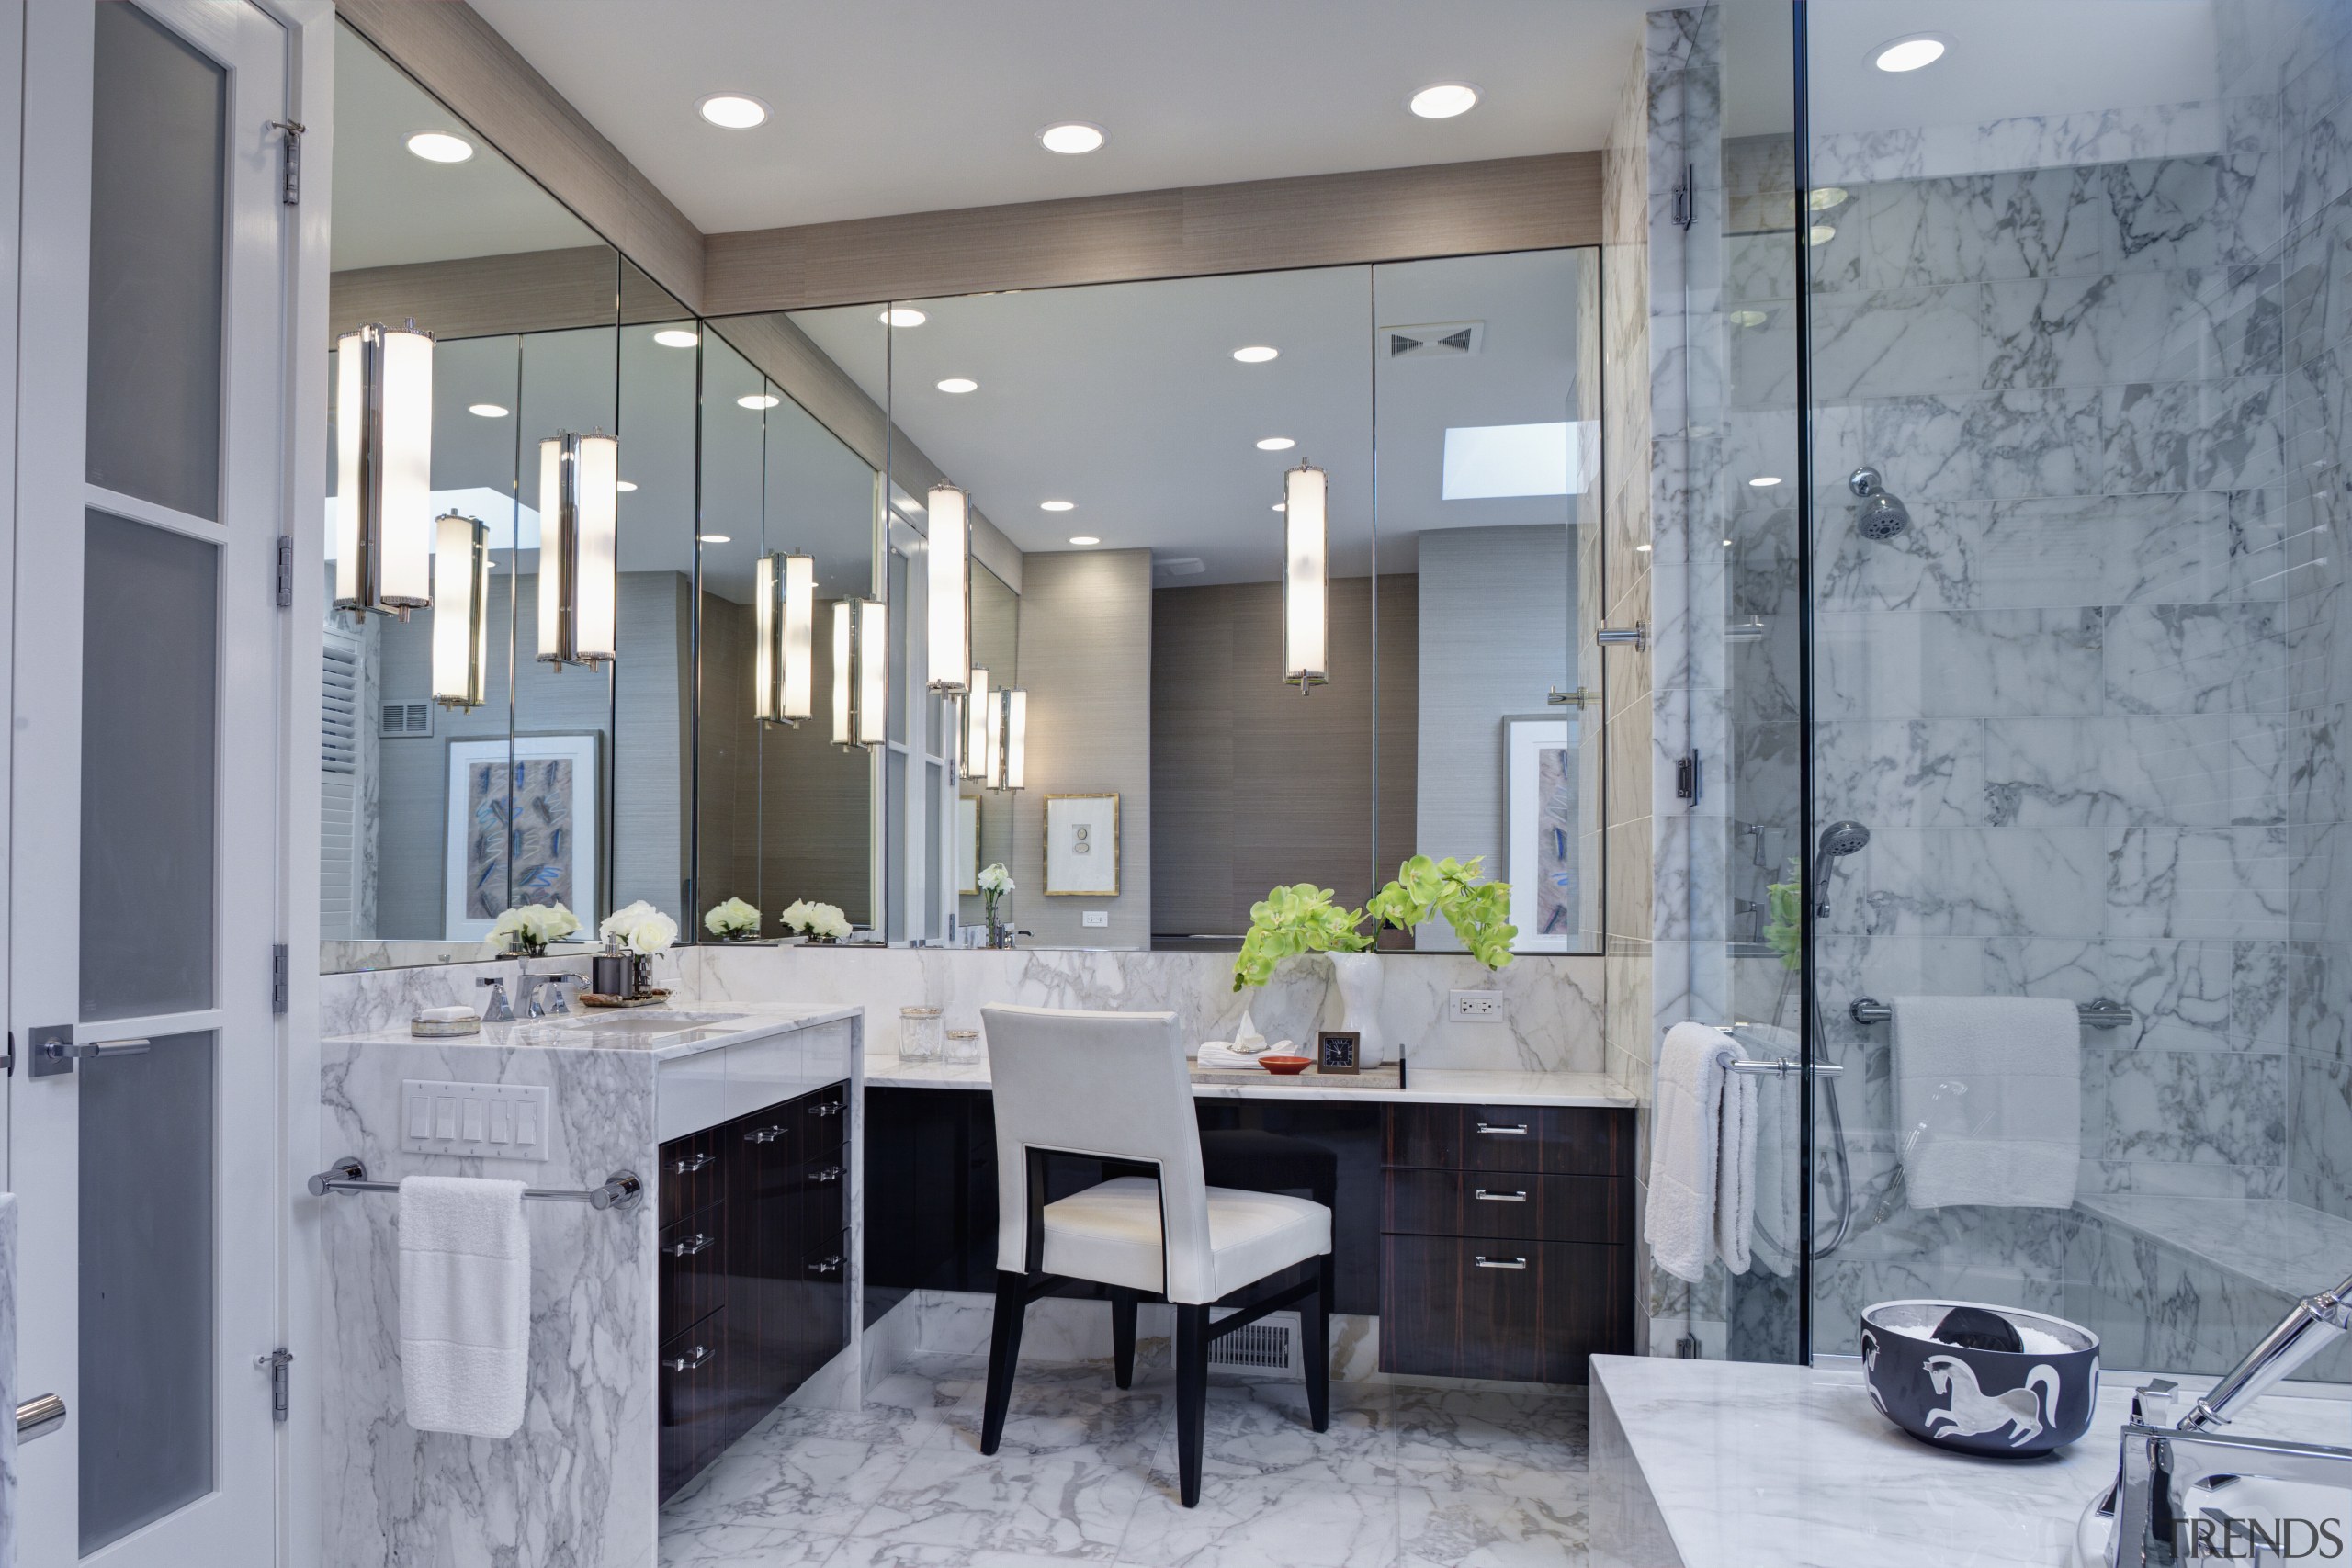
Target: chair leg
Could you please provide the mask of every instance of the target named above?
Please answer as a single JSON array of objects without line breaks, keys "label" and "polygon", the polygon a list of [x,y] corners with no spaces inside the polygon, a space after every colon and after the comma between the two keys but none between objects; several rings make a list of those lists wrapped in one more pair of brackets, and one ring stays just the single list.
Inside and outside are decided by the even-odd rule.
[{"label": "chair leg", "polygon": [[999,1449],[1007,1416],[1025,1314],[1027,1280],[1021,1274],[999,1271],[980,1444],[981,1453],[993,1456]]},{"label": "chair leg", "polygon": [[1176,1348],[1177,1406],[1181,1499],[1186,1508],[1197,1506],[1201,1491],[1204,1447],[1209,1309],[1206,1304],[1177,1304]]},{"label": "chair leg", "polygon": [[1110,1291],[1114,1353],[1114,1372],[1116,1386],[1123,1391],[1132,1388],[1136,1348],[1138,1297],[1132,1292],[1114,1288]]},{"label": "chair leg", "polygon": [[1329,1430],[1330,1349],[1329,1321],[1335,1297],[1334,1255],[1325,1254],[1317,1261],[1317,1292],[1301,1314],[1302,1351],[1310,1419],[1313,1430],[1320,1434]]}]

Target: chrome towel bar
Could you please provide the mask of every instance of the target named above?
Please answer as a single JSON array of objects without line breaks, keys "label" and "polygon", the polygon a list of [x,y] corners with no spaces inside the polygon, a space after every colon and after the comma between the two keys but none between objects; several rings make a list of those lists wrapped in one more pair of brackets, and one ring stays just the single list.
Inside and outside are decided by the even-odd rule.
[{"label": "chrome towel bar", "polygon": [[[526,1188],[522,1195],[528,1200],[585,1203],[596,1210],[631,1210],[641,1201],[644,1190],[642,1180],[633,1172],[625,1169],[612,1173],[599,1188],[579,1190]],[[398,1192],[399,1183],[368,1179],[363,1164],[355,1157],[345,1156],[326,1171],[311,1176],[306,1184],[311,1196],[322,1197],[331,1193]]]},{"label": "chrome towel bar", "polygon": [[[1800,1074],[1804,1071],[1804,1064],[1792,1058],[1743,1059],[1725,1053],[1718,1057],[1719,1064],[1728,1072],[1784,1077]],[[1812,1069],[1817,1076],[1833,1077],[1843,1072],[1842,1065],[1816,1062]]]},{"label": "chrome towel bar", "polygon": [[[2108,1029],[2130,1027],[2138,1021],[2136,1012],[2130,1005],[2102,998],[2090,1002],[2075,1004],[2082,1022],[2086,1027]],[[1894,1014],[1890,1005],[1870,997],[1857,998],[1849,1009],[1849,1014],[1858,1024],[1873,1025],[1889,1021]]]}]

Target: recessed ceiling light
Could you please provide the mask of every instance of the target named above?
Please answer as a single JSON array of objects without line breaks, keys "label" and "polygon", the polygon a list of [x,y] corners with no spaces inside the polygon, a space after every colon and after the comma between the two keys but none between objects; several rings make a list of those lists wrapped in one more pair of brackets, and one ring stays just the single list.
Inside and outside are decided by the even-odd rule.
[{"label": "recessed ceiling light", "polygon": [[706,533],[697,536],[700,543],[717,545],[731,542],[731,536],[724,534]]},{"label": "recessed ceiling light", "polygon": [[1884,43],[1872,51],[1872,63],[1881,71],[1894,73],[1915,71],[1933,63],[1941,58],[1947,51],[1948,40],[1939,35],[1924,33],[1902,37]]},{"label": "recessed ceiling light", "polygon": [[1057,513],[1069,511],[1074,509],[1074,502],[1065,500],[1050,500],[1040,502],[1040,509],[1047,512]]},{"label": "recessed ceiling light", "polygon": [[1239,348],[1234,351],[1232,357],[1238,361],[1247,364],[1258,364],[1271,361],[1278,357],[1279,352],[1276,348],[1265,345],[1252,345]]},{"label": "recessed ceiling light", "polygon": [[1411,112],[1421,118],[1438,119],[1453,118],[1466,112],[1477,103],[1479,96],[1476,86],[1461,83],[1442,83],[1427,86],[1413,94],[1408,103]]},{"label": "recessed ceiling light", "polygon": [[1295,446],[1295,442],[1293,438],[1279,436],[1272,436],[1256,441],[1257,448],[1263,451],[1281,451],[1290,449]]},{"label": "recessed ceiling light", "polygon": [[1047,150],[1057,153],[1076,155],[1093,152],[1104,144],[1105,134],[1100,127],[1085,122],[1062,122],[1045,128],[1037,133],[1038,140]]},{"label": "recessed ceiling light", "polygon": [[1286,513],[1286,502],[1279,502],[1272,504],[1272,510],[1277,513]]},{"label": "recessed ceiling light", "polygon": [[426,130],[411,133],[405,140],[406,148],[413,154],[424,160],[440,164],[458,164],[470,159],[475,152],[472,144],[460,137],[447,132]]},{"label": "recessed ceiling light", "polygon": [[652,341],[659,345],[675,348],[694,347],[697,343],[699,338],[695,332],[684,329],[664,329],[652,333]]},{"label": "recessed ceiling light", "polygon": [[1775,487],[1781,483],[1782,479],[1777,476],[1758,476],[1747,481],[1749,487],[1761,489]]},{"label": "recessed ceiling light", "polygon": [[1650,544],[1637,544],[1634,547],[1636,553],[1650,553],[1652,548]]},{"label": "recessed ceiling light", "polygon": [[943,379],[936,383],[937,389],[944,393],[955,395],[968,393],[978,389],[978,382],[967,378],[956,377]]},{"label": "recessed ceiling light", "polygon": [[1767,313],[1761,310],[1750,309],[1732,310],[1727,317],[1728,323],[1738,328],[1752,328],[1764,325],[1769,319]]},{"label": "recessed ceiling light", "polygon": [[726,129],[750,129],[763,123],[770,112],[768,106],[760,99],[741,94],[722,93],[708,96],[701,99],[697,107],[700,114],[708,123]]},{"label": "recessed ceiling light", "polygon": [[1835,238],[1838,231],[1834,226],[1827,224],[1816,223],[1810,226],[1808,236],[1810,243],[1815,245],[1823,245]]},{"label": "recessed ceiling light", "polygon": [[782,400],[775,395],[760,393],[742,396],[736,400],[738,405],[747,409],[762,411],[777,407]]},{"label": "recessed ceiling light", "polygon": [[893,307],[882,310],[876,318],[883,323],[890,327],[908,328],[922,325],[927,320],[927,313],[917,309],[903,307]]},{"label": "recessed ceiling light", "polygon": [[1088,547],[1099,545],[1100,541],[1099,537],[1092,536],[1072,536],[1069,541],[1071,545],[1079,547]]},{"label": "recessed ceiling light", "polygon": [[1809,193],[1808,205],[1810,211],[1822,212],[1841,205],[1849,198],[1850,193],[1843,187],[1831,186],[1816,188]]},{"label": "recessed ceiling light", "polygon": [[616,481],[616,490],[624,492],[635,491],[639,487],[635,482],[623,479]]},{"label": "recessed ceiling light", "polygon": [[469,412],[476,416],[493,419],[506,417],[510,411],[503,406],[489,402],[477,402],[469,406]]}]

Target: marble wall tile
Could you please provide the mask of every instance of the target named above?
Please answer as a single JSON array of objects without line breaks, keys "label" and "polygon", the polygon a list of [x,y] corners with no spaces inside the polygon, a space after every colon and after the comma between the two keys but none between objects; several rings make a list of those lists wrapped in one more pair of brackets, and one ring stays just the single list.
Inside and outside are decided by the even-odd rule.
[{"label": "marble wall tile", "polygon": [[2055,610],[1873,614],[1825,611],[1815,617],[1816,716],[1829,721],[1933,719],[2007,715],[2094,714],[2102,710],[2104,615],[2098,608]]},{"label": "marble wall tile", "polygon": [[2275,374],[2207,381],[2126,384],[2104,389],[2100,468],[2107,490],[2117,492],[2251,489],[2279,482],[2283,472],[2283,455],[2273,405],[2279,392]]},{"label": "marble wall tile", "polygon": [[2289,883],[2290,862],[2287,831],[2283,828],[2184,829],[2152,827],[2109,829],[2105,897],[2109,931],[2119,936],[2283,939],[2289,936]]},{"label": "marble wall tile", "polygon": [[2297,1053],[2290,1055],[2289,1133],[2290,1197],[2343,1218],[2352,1218],[2352,1064],[2337,1056],[2316,1056]]},{"label": "marble wall tile", "polygon": [[2276,605],[2252,604],[2123,605],[2106,613],[2103,684],[2107,706],[2119,711],[2151,713],[2280,713],[2288,705],[2286,643],[2280,612]]},{"label": "marble wall tile", "polygon": [[2210,99],[2142,107],[2089,109],[2065,114],[2013,117],[1984,123],[1906,127],[1863,132],[1828,132],[1815,138],[1810,168],[1816,182],[1853,185],[2006,170],[2064,172],[2073,166],[2155,158],[2192,158],[2215,151],[2223,137],[2222,105]]},{"label": "marble wall tile", "polygon": [[1909,503],[2077,494],[2097,491],[2105,468],[2102,389],[2049,388],[1883,397],[1860,401],[1820,403],[1815,413],[1815,448],[1834,469],[1866,463],[1880,468],[1885,487]]},{"label": "marble wall tile", "polygon": [[2214,1164],[2230,1167],[2278,1167],[2284,1164],[2287,1083],[2285,1053],[2277,1051],[2222,1052],[2113,1049],[2095,1044],[2084,1048],[2085,1152],[2093,1158],[2144,1164]]},{"label": "marble wall tile", "polygon": [[2267,717],[2231,711],[2191,716],[2000,717],[1984,720],[1977,769],[1982,781],[1975,818],[1994,826],[2193,825],[2201,826],[2267,826],[2285,822],[2287,781],[2278,728]]}]

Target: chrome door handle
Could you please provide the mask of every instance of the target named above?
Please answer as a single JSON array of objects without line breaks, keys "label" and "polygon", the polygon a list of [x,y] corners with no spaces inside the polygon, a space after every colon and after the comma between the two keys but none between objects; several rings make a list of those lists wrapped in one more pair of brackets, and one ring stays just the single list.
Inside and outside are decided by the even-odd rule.
[{"label": "chrome door handle", "polygon": [[839,1255],[834,1255],[810,1265],[809,1271],[812,1275],[826,1276],[839,1272],[844,1259]]},{"label": "chrome door handle", "polygon": [[672,1372],[684,1372],[697,1370],[711,1359],[713,1353],[707,1347],[696,1345],[687,1355],[666,1359],[662,1363]]},{"label": "chrome door handle", "polygon": [[1482,1269],[1525,1270],[1529,1266],[1526,1258],[1492,1258],[1478,1255],[1475,1259],[1476,1266]]},{"label": "chrome door handle", "polygon": [[66,1420],[67,1404],[58,1395],[52,1393],[39,1395],[17,1405],[17,1434],[20,1442],[46,1435],[54,1430]]},{"label": "chrome door handle", "polygon": [[698,1233],[693,1236],[672,1244],[662,1249],[673,1257],[684,1258],[696,1255],[712,1245],[714,1238],[707,1234]]},{"label": "chrome door handle", "polygon": [[842,1166],[834,1165],[813,1174],[812,1179],[816,1183],[823,1184],[839,1181],[844,1173]]},{"label": "chrome door handle", "polygon": [[1476,1201],[1495,1202],[1513,1202],[1523,1203],[1529,1201],[1528,1192],[1521,1190],[1508,1193],[1497,1192],[1483,1189],[1474,1190],[1474,1196]]},{"label": "chrome door handle", "polygon": [[779,1124],[750,1132],[745,1134],[745,1142],[755,1145],[767,1145],[780,1140],[786,1135],[787,1130]]},{"label": "chrome door handle", "polygon": [[1631,646],[1639,650],[1647,650],[1647,627],[1645,623],[1637,623],[1634,626],[1627,628],[1600,628],[1595,633],[1596,645],[1600,647]]},{"label": "chrome door handle", "polygon": [[713,1163],[715,1156],[707,1153],[698,1153],[694,1155],[680,1156],[670,1163],[669,1168],[672,1174],[682,1176],[695,1174]]},{"label": "chrome door handle", "polygon": [[72,1074],[78,1060],[108,1058],[147,1053],[152,1043],[144,1038],[129,1038],[77,1043],[73,1038],[73,1026],[48,1026],[32,1029],[28,1036],[28,1077],[39,1077]]},{"label": "chrome door handle", "polygon": [[1487,1135],[1525,1136],[1530,1133],[1529,1124],[1524,1122],[1508,1125],[1479,1122],[1476,1123],[1476,1132]]}]

